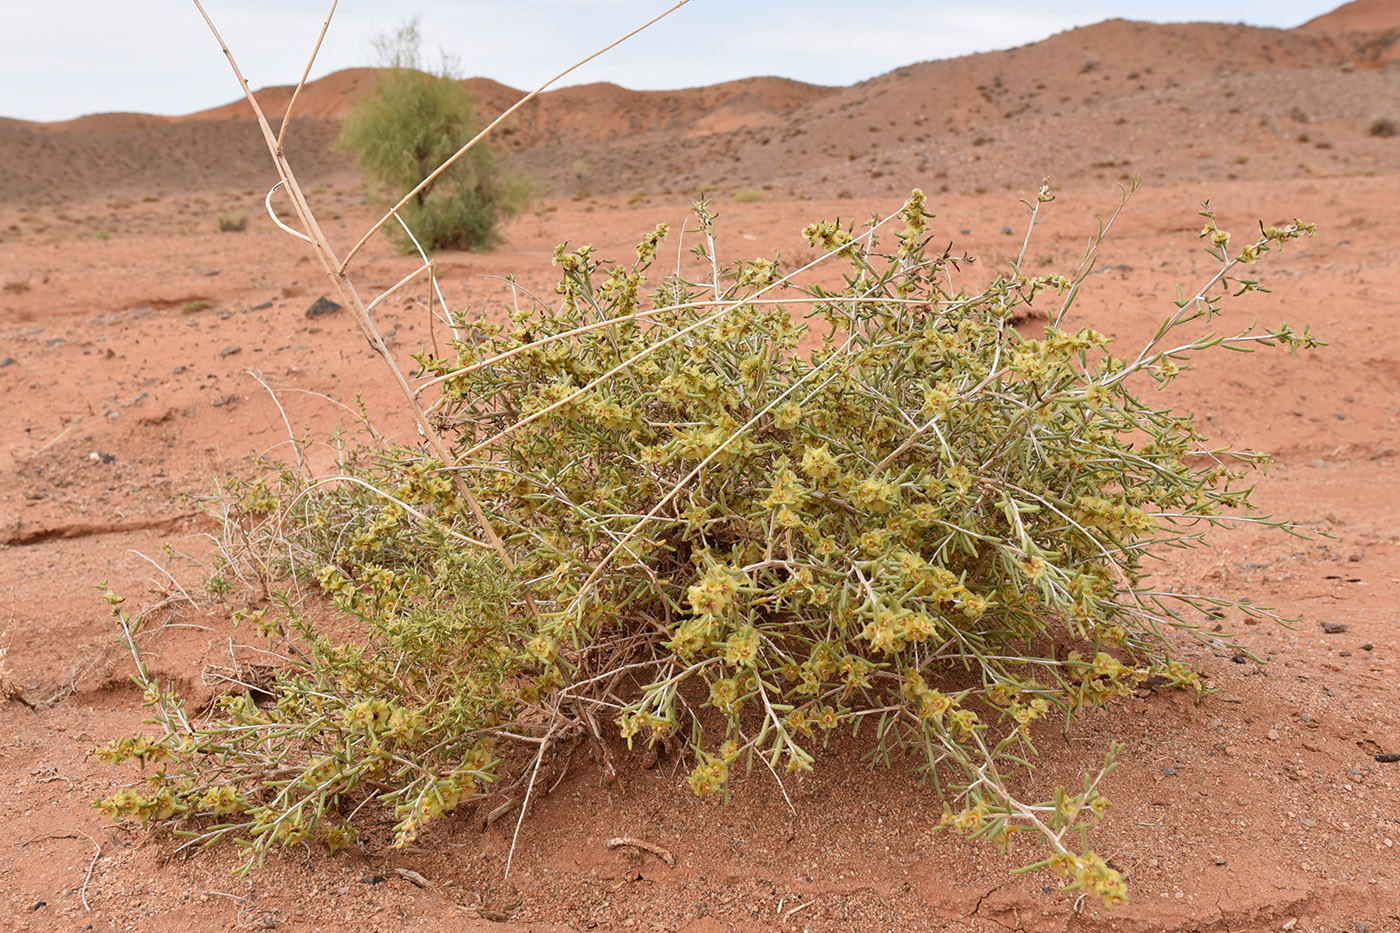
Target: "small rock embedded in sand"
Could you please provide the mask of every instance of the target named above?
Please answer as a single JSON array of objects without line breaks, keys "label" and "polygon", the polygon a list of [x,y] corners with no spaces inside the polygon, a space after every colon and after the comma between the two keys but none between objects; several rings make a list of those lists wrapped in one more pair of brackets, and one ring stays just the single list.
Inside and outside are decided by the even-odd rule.
[{"label": "small rock embedded in sand", "polygon": [[1336,634],[1345,633],[1348,629],[1348,624],[1324,621],[1320,623],[1323,630],[1326,634]]},{"label": "small rock embedded in sand", "polygon": [[0,368],[4,368],[15,364],[16,360],[12,357],[7,356],[0,360]]},{"label": "small rock embedded in sand", "polygon": [[240,346],[227,346],[219,351],[219,356],[222,358],[236,354],[242,351]]},{"label": "small rock embedded in sand", "polygon": [[315,301],[305,312],[305,316],[309,318],[315,318],[336,312],[343,306],[323,296]]}]

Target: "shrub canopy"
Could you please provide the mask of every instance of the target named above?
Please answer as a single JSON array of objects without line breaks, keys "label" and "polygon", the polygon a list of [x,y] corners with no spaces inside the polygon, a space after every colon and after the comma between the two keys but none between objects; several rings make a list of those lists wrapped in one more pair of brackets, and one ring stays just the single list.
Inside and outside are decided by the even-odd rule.
[{"label": "shrub canopy", "polygon": [[[1119,356],[1102,333],[1066,324],[1075,293],[1091,272],[1097,239],[1074,275],[1008,272],[975,294],[955,285],[963,258],[931,251],[923,193],[916,191],[891,225],[810,224],[803,233],[814,247],[846,265],[841,287],[797,286],[776,257],[724,264],[712,254],[715,216],[696,205],[708,275],[694,282],[673,273],[649,282],[665,224],[639,242],[633,262],[601,263],[590,246],[556,249],[558,304],[520,308],[503,325],[462,320],[451,353],[418,357],[439,397],[432,410],[462,466],[449,469],[412,449],[379,450],[342,464],[341,483],[312,482],[294,470],[232,490],[232,532],[267,583],[313,581],[352,624],[339,630],[313,623],[293,596],[250,613],[272,641],[300,657],[264,688],[265,702],[233,694],[214,723],[191,725],[175,698],[141,674],[163,735],[126,739],[102,751],[106,758],[168,759],[148,793],[122,792],[102,804],[112,814],[186,827],[198,842],[229,835],[252,840],[251,855],[317,834],[337,847],[354,832],[340,814],[371,793],[398,812],[397,844],[504,777],[529,787],[533,771],[506,750],[523,746],[538,764],[554,742],[581,733],[687,757],[696,794],[728,793],[737,774],[756,767],[778,778],[812,768],[833,730],[857,730],[878,760],[916,769],[947,801],[940,825],[1007,844],[1024,831],[1048,844],[1043,864],[1111,905],[1127,896],[1123,878],[1090,849],[1084,834],[1109,806],[1100,789],[1117,749],[1081,787],[1023,801],[1015,773],[1033,762],[1036,723],[1058,713],[1067,722],[1147,682],[1203,691],[1202,673],[1177,660],[1173,631],[1241,651],[1228,634],[1202,633],[1197,622],[1227,603],[1255,616],[1266,609],[1154,587],[1146,561],[1170,547],[1198,545],[1210,525],[1253,520],[1246,476],[1261,458],[1251,452],[1207,449],[1191,417],[1143,401],[1138,386],[1169,383],[1197,350],[1318,344],[1287,327],[1166,340],[1185,326],[1220,314],[1218,288],[1259,289],[1233,271],[1313,229],[1300,221],[1268,228],[1234,254],[1207,206],[1205,232],[1220,270],[1194,297],[1183,298],[1146,346]],[[516,559],[507,573],[476,547],[460,483],[474,490]],[[1023,321],[1033,309],[1047,322],[1037,337]],[[1053,199],[1043,187],[1032,211]]]},{"label": "shrub canopy", "polygon": [[[436,74],[426,71],[421,60],[418,28],[415,20],[376,42],[382,69],[375,79],[374,92],[359,102],[344,119],[339,144],[353,153],[372,185],[395,202],[471,140],[481,126],[473,97],[446,61]],[[529,195],[529,184],[523,177],[504,174],[495,150],[480,142],[402,208],[400,216],[426,250],[483,248],[495,242],[497,223],[517,213]],[[399,225],[388,225],[385,230],[404,252],[415,252],[414,242]]]}]

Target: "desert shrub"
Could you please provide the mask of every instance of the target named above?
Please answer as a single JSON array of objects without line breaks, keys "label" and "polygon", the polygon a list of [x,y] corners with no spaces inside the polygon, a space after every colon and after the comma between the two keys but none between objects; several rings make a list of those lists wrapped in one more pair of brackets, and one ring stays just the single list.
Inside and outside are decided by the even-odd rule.
[{"label": "desert shrub", "polygon": [[761,190],[744,188],[735,190],[732,195],[734,201],[738,203],[753,203],[763,201],[765,197],[765,193]]},{"label": "desert shrub", "polygon": [[[372,94],[361,100],[343,121],[339,145],[352,152],[371,184],[396,202],[475,135],[480,123],[473,98],[446,61],[436,74],[424,70],[416,20],[375,41],[381,68]],[[427,250],[484,248],[495,241],[497,223],[516,214],[529,199],[530,185],[524,176],[503,173],[495,150],[480,142],[401,209],[400,216]],[[398,224],[384,229],[403,252],[417,251],[413,239]]]},{"label": "desert shrub", "polygon": [[[666,226],[646,235],[630,263],[600,263],[589,246],[556,249],[558,304],[516,309],[504,324],[465,321],[450,354],[419,356],[437,422],[455,441],[455,470],[408,448],[364,452],[315,483],[288,467],[228,490],[230,555],[244,555],[240,575],[285,594],[244,613],[290,662],[251,689],[227,695],[210,721],[198,722],[141,668],[131,620],[115,604],[159,730],[98,749],[104,760],[154,762],[144,789],[123,789],[98,805],[114,816],[172,828],[200,844],[230,835],[248,846],[250,866],[271,848],[315,837],[342,846],[356,829],[346,816],[373,799],[396,810],[395,844],[408,843],[431,819],[484,797],[492,780],[528,787],[555,743],[592,735],[684,757],[695,793],[729,795],[737,775],[755,768],[776,778],[813,768],[837,729],[864,735],[876,760],[922,772],[946,800],[940,826],[1009,846],[1021,832],[1046,843],[1039,865],[1111,905],[1126,898],[1125,880],[1088,846],[1087,832],[1110,805],[1101,788],[1120,747],[1080,787],[1023,800],[1038,724],[1062,716],[1066,724],[1146,683],[1204,691],[1203,673],[1176,659],[1176,635],[1244,651],[1228,634],[1202,635],[1197,623],[1227,604],[1258,617],[1265,608],[1154,587],[1147,562],[1167,548],[1201,544],[1205,527],[1255,520],[1247,477],[1260,455],[1206,448],[1192,418],[1143,401],[1139,387],[1170,383],[1198,350],[1318,344],[1305,328],[1179,337],[1181,328],[1218,318],[1222,292],[1260,289],[1236,270],[1313,229],[1300,221],[1271,228],[1235,251],[1207,205],[1204,234],[1220,269],[1194,296],[1183,298],[1146,345],[1119,356],[1102,333],[1068,325],[1072,302],[1095,262],[1097,239],[1074,275],[1005,273],[976,293],[955,284],[967,258],[931,251],[924,200],[918,190],[888,224],[811,223],[803,233],[824,258],[846,264],[840,287],[799,286],[768,258],[724,264],[714,255],[715,216],[697,204],[705,281],[650,275]],[[483,556],[453,477],[466,477],[515,557],[508,574]],[[318,601],[291,595],[310,581],[336,611],[316,622]],[[1012,326],[1034,309],[1046,324],[1037,337]],[[1047,186],[1031,205],[1034,218],[1052,198]]]},{"label": "desert shrub", "polygon": [[248,216],[246,212],[241,212],[237,214],[220,214],[217,219],[218,228],[220,232],[245,232],[248,222]]},{"label": "desert shrub", "polygon": [[1394,137],[1397,133],[1397,125],[1395,120],[1387,117],[1381,117],[1372,121],[1368,128],[1368,134],[1374,137],[1383,138],[1387,138]]}]

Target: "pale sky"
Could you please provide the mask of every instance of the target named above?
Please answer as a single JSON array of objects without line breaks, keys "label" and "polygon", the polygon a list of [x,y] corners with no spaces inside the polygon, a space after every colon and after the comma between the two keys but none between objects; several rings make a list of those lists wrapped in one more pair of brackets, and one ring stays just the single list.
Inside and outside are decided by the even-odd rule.
[{"label": "pale sky", "polygon": [[[693,0],[670,17],[561,82],[565,85],[607,80],[636,89],[680,88],[757,75],[777,75],[822,84],[849,84],[911,63],[1027,44],[1068,28],[1117,17],[1175,21],[1211,20],[1291,27],[1338,6],[1343,0],[1241,0],[1228,4],[1195,0],[1149,4],[1111,0],[986,0],[961,3],[923,0]],[[216,106],[241,96],[222,56],[192,2],[185,0],[0,0],[0,116],[49,121],[109,110],[180,114]],[[343,0],[311,76],[371,63],[370,37],[418,14],[429,53],[440,48],[457,57],[464,75],[489,77],[526,90],[670,5],[666,0],[419,0],[407,3]],[[297,82],[329,4],[324,0],[207,0],[206,5],[254,87]]]}]

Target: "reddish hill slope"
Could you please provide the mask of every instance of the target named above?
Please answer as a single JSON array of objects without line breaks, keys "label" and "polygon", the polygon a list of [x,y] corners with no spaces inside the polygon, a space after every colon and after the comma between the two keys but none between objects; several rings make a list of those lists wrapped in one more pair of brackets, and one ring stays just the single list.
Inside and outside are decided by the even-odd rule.
[{"label": "reddish hill slope", "polygon": [[1308,21],[1298,28],[1305,30],[1338,32],[1351,31],[1379,31],[1400,29],[1400,4],[1392,0],[1353,0],[1332,11]]},{"label": "reddish hill slope", "polygon": [[[1116,20],[1062,33],[1020,48],[906,66],[850,88],[828,88],[777,78],[755,78],[681,91],[631,91],[608,83],[571,87],[543,94],[504,125],[495,140],[552,195],[583,196],[613,192],[772,189],[789,196],[887,193],[912,185],[1028,188],[1042,176],[1111,180],[1131,171],[1205,177],[1244,171],[1290,177],[1319,160],[1324,171],[1365,172],[1394,166],[1397,146],[1366,137],[1365,127],[1400,96],[1394,59],[1400,46],[1394,2],[1357,0],[1294,31],[1215,24],[1162,25]],[[86,194],[142,194],[157,190],[240,190],[267,186],[275,179],[244,101],[177,118],[114,113],[49,125],[0,120],[0,155],[10,168],[0,179],[0,203],[60,200]],[[302,180],[354,182],[354,168],[347,156],[333,149],[337,118],[373,86],[373,69],[350,69],[310,83],[301,95],[289,147]],[[470,80],[485,114],[499,113],[522,95],[518,90],[484,79]],[[259,90],[259,102],[273,119],[284,114],[292,87]],[[1327,151],[1300,161],[1303,137]]]}]

